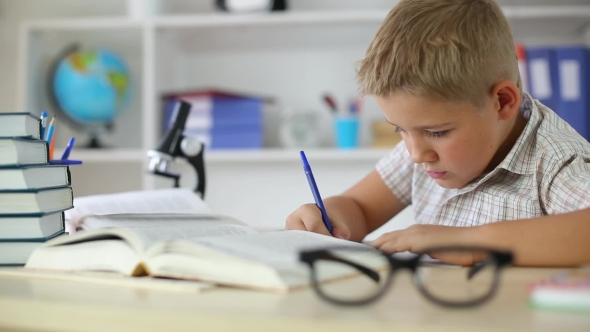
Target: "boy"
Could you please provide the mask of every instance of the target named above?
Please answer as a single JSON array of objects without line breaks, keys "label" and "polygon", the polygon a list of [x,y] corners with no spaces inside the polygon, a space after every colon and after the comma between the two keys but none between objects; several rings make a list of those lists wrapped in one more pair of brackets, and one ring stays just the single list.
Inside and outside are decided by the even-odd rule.
[{"label": "boy", "polygon": [[[476,245],[514,250],[517,265],[570,266],[590,262],[590,144],[552,111],[522,91],[511,29],[499,6],[493,0],[401,0],[388,15],[368,49],[358,71],[358,78],[365,93],[374,97],[385,117],[402,135],[403,141],[378,163],[375,170],[343,194],[328,198],[324,202],[334,228],[332,236],[359,241],[412,203],[417,224],[407,229],[385,234],[373,242],[374,246],[387,252],[411,251],[419,252],[429,247],[444,245]],[[313,204],[305,204],[287,217],[286,228],[312,231],[328,235],[318,208]]]}]

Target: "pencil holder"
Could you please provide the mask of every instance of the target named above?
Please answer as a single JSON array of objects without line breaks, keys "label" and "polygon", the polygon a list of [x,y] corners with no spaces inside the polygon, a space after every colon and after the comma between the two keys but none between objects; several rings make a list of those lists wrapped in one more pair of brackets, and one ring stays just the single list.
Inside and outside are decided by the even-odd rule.
[{"label": "pencil holder", "polygon": [[358,147],[358,136],[359,122],[358,118],[352,117],[338,117],[334,119],[335,129],[335,139],[337,147],[343,149],[349,149]]}]

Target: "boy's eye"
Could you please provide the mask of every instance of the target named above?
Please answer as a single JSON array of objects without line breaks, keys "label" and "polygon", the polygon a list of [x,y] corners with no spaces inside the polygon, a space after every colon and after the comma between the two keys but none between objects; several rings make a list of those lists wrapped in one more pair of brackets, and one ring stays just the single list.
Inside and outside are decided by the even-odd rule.
[{"label": "boy's eye", "polygon": [[395,128],[395,132],[398,133],[404,131],[401,127],[396,126]]},{"label": "boy's eye", "polygon": [[427,136],[430,137],[437,138],[441,138],[447,135],[449,131],[450,130],[444,130],[446,131],[431,132],[427,132]]}]

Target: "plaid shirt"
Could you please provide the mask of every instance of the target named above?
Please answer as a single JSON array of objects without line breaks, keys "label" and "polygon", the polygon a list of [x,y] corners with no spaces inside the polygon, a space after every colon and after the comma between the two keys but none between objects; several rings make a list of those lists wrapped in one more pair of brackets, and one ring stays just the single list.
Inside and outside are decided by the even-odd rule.
[{"label": "plaid shirt", "polygon": [[415,219],[417,223],[453,226],[475,226],[497,221],[532,218],[550,214],[564,213],[590,207],[590,144],[569,125],[550,109],[525,94],[520,109],[529,120],[523,132],[505,159],[492,171],[477,178],[463,188],[457,189],[447,189],[439,186],[423,169],[419,163],[414,165],[403,141],[377,163],[376,168],[386,184],[397,198],[405,205],[413,205]]}]

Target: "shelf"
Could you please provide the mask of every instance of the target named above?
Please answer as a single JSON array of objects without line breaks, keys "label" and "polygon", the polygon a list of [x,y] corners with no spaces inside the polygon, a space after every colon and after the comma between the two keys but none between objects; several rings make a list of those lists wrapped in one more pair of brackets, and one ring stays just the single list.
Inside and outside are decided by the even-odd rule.
[{"label": "shelf", "polygon": [[[388,10],[367,10],[363,11],[288,11],[283,13],[259,14],[230,14],[216,13],[185,15],[165,15],[142,19],[134,19],[123,17],[71,18],[53,19],[29,21],[25,25],[32,29],[101,29],[134,28],[150,25],[159,28],[222,27],[249,26],[267,26],[321,24],[343,23],[347,24],[362,23],[380,23],[387,15]],[[564,6],[503,6],[504,13],[510,20],[531,19],[563,19],[590,18],[590,5],[566,5]]]},{"label": "shelf", "polygon": [[[381,23],[389,12],[385,10],[373,10],[371,11],[329,11],[307,12],[291,12],[267,14],[232,15],[215,14],[205,15],[186,15],[162,16],[154,19],[154,26],[163,28],[206,27],[256,26],[262,26],[271,25],[275,26],[288,25],[323,24],[344,23],[348,24],[363,23]],[[590,18],[590,6],[504,6],[503,11],[509,20],[532,19],[554,19]]]},{"label": "shelf", "polygon": [[556,18],[564,19],[573,18],[590,18],[590,6],[586,5],[566,5],[564,6],[503,6],[502,8],[507,18],[512,20],[521,19],[533,19]]},{"label": "shelf", "polygon": [[[71,153],[70,158],[74,160],[81,160],[85,163],[98,162],[141,162],[145,160],[147,161],[147,156],[146,152],[140,149],[79,149],[75,148]],[[55,156],[61,156],[63,149],[56,149]]]},{"label": "shelf", "polygon": [[[289,149],[265,149],[263,150],[223,150],[205,151],[205,160],[212,163],[233,162],[275,162],[296,161],[300,160],[299,150]],[[328,148],[324,149],[310,149],[306,150],[306,156],[314,162],[349,161],[376,161],[386,154],[390,149],[384,148],[374,149],[366,148],[354,150],[342,150]],[[86,163],[105,162],[138,162],[147,161],[147,156],[146,152],[140,149],[104,149],[100,150],[86,149],[74,149],[71,155],[71,159],[80,160]],[[56,150],[56,155],[60,156],[63,150]]]},{"label": "shelf", "polygon": [[[209,162],[273,162],[300,161],[300,157],[299,150],[293,149],[267,149],[263,150],[231,150],[225,151],[221,150],[205,152],[205,159]],[[377,161],[392,149],[376,149],[366,148],[351,150],[341,150],[330,148],[323,149],[305,149],[306,155],[310,161],[317,162],[350,161]]]},{"label": "shelf", "polygon": [[180,15],[162,16],[154,19],[154,26],[161,28],[181,28],[204,27],[222,27],[271,26],[322,24],[344,23],[348,24],[361,23],[379,23],[386,17],[387,11],[362,11],[358,12],[346,11],[322,11],[318,12],[292,12],[265,14],[245,14],[241,15],[221,14],[197,15]]},{"label": "shelf", "polygon": [[134,28],[141,28],[146,25],[146,21],[127,18],[128,17],[103,17],[81,18],[67,18],[53,19],[33,20],[24,22],[24,26],[30,30],[80,30],[111,29]]}]

